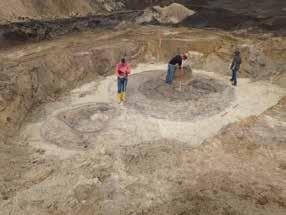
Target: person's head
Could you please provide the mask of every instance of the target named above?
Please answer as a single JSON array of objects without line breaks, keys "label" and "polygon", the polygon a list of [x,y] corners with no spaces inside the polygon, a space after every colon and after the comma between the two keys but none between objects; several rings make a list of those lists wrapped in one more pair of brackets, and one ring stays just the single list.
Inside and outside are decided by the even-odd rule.
[{"label": "person's head", "polygon": [[126,59],[124,58],[122,58],[121,61],[122,64],[125,64],[126,63]]},{"label": "person's head", "polygon": [[240,53],[239,49],[236,49],[234,53],[236,55],[240,55]]},{"label": "person's head", "polygon": [[185,53],[181,55],[183,60],[187,60],[188,59],[188,55]]}]

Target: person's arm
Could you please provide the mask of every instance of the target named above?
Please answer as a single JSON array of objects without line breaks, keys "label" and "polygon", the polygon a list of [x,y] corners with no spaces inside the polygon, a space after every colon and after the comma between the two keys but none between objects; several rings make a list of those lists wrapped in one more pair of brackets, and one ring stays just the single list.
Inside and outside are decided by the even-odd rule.
[{"label": "person's arm", "polygon": [[235,58],[233,58],[230,68],[232,70],[235,64]]}]

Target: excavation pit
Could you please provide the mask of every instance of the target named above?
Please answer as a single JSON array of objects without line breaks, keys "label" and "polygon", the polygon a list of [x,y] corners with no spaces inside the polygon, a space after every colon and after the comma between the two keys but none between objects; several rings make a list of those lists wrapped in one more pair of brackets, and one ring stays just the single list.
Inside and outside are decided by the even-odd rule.
[{"label": "excavation pit", "polygon": [[176,120],[180,121],[191,120],[195,118],[207,115],[209,116],[220,112],[229,106],[234,97],[234,89],[221,80],[215,79],[205,75],[200,75],[194,74],[191,80],[176,80],[172,85],[166,84],[164,80],[165,76],[165,71],[149,71],[131,77],[130,80],[128,90],[128,100],[127,105],[132,107],[144,114],[157,118]]}]

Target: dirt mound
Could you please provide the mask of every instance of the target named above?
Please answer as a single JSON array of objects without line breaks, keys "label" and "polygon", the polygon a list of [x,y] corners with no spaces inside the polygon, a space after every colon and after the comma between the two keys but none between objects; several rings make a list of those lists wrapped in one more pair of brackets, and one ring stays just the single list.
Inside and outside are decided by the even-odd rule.
[{"label": "dirt mound", "polygon": [[195,14],[195,12],[187,8],[182,5],[177,3],[174,3],[170,5],[165,7],[155,6],[151,8],[146,9],[143,15],[137,19],[138,24],[139,23],[154,23],[154,22],[162,24],[176,24],[181,22],[188,17],[194,14]]}]

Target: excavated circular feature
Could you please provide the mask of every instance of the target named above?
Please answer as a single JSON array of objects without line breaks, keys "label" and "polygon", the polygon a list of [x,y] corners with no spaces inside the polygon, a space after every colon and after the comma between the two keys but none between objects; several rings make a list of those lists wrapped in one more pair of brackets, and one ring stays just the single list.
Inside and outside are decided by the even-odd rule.
[{"label": "excavated circular feature", "polygon": [[100,104],[83,106],[73,109],[72,110],[61,113],[57,116],[58,119],[63,121],[66,125],[75,130],[82,133],[94,132],[98,132],[104,128],[109,121],[114,115],[115,109],[107,104],[99,103]]},{"label": "excavated circular feature", "polygon": [[86,147],[93,141],[95,137],[107,127],[111,120],[116,114],[116,109],[108,104],[102,103],[92,104],[84,105],[64,111],[53,117],[47,120],[47,121],[41,128],[41,136],[47,141],[53,144],[57,145],[61,147],[75,149]]},{"label": "excavated circular feature", "polygon": [[135,108],[142,113],[153,117],[158,118],[182,121],[188,120],[192,120],[197,117],[208,116],[221,112],[228,106],[234,97],[234,90],[224,82],[205,75],[193,75],[192,79],[187,81],[183,80],[182,82],[176,81],[171,85],[166,84],[164,81],[165,75],[165,71],[149,71],[131,77],[129,82],[128,91],[128,101],[126,105]]},{"label": "excavated circular feature", "polygon": [[195,77],[190,83],[186,84],[183,83],[182,85],[178,84],[171,85],[171,86],[157,81],[159,80],[149,80],[139,87],[139,90],[142,94],[151,99],[157,99],[162,100],[169,99],[173,101],[190,101],[188,100],[196,101],[202,98],[202,96],[206,96],[210,94],[216,93],[223,92],[224,88],[224,85],[215,80],[201,77]]}]

